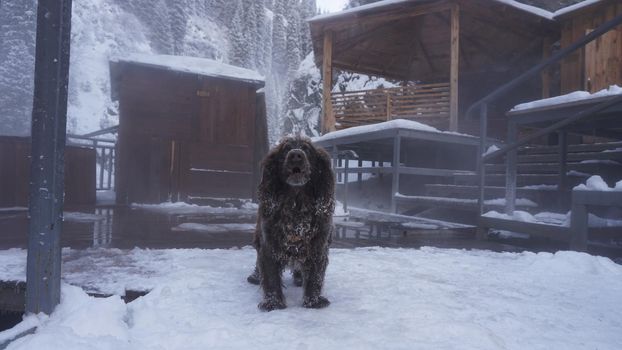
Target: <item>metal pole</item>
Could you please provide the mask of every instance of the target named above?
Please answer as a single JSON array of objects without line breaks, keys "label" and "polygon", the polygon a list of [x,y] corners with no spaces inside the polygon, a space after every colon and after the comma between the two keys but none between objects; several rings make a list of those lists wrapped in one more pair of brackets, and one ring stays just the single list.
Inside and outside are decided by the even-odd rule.
[{"label": "metal pole", "polygon": [[[506,162],[506,192],[505,196],[506,200],[505,213],[511,216],[515,210],[515,206],[517,182],[517,164],[518,152],[516,148],[507,153]],[[508,124],[508,137],[507,141],[509,145],[516,142],[518,135],[517,124],[511,120]]]},{"label": "metal pole", "polygon": [[344,200],[343,204],[343,208],[344,212],[347,212],[348,200],[348,192],[349,172],[349,159],[350,161],[349,153],[345,153],[345,159],[344,180],[344,195],[343,200]]},{"label": "metal pole", "polygon": [[71,0],[38,0],[34,99],[32,118],[32,159],[31,163],[29,209],[30,217],[28,239],[26,313],[51,313],[60,300],[60,275],[61,265],[60,234],[62,226],[62,213],[64,190],[64,150],[66,139],[66,121],[71,19]]},{"label": "metal pole", "polygon": [[400,190],[399,182],[400,178],[400,163],[401,159],[400,155],[401,151],[401,137],[399,134],[395,136],[393,150],[392,172],[393,170],[392,179],[391,207],[391,213],[397,213],[397,204],[396,195]]},{"label": "metal pole", "polygon": [[485,160],[484,155],[486,151],[487,127],[487,104],[482,104],[480,112],[480,140],[478,152],[477,164],[479,195],[478,199],[479,215],[484,215],[485,193],[485,179],[486,175],[485,168]]}]

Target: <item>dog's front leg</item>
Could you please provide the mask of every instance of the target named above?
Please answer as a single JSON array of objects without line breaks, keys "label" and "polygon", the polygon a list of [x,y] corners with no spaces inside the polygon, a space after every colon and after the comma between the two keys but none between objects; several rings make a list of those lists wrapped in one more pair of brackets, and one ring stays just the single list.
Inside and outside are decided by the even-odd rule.
[{"label": "dog's front leg", "polygon": [[303,306],[309,308],[323,308],[329,305],[330,301],[321,295],[325,273],[328,261],[328,248],[324,253],[309,259],[303,264],[303,285],[304,291]]},{"label": "dog's front leg", "polygon": [[258,263],[259,270],[261,277],[261,285],[264,293],[264,297],[263,301],[259,303],[258,307],[264,311],[271,311],[277,309],[282,309],[286,308],[285,300],[282,290],[282,280],[281,275],[283,267],[282,263],[278,261],[270,249],[264,243],[259,250]]}]

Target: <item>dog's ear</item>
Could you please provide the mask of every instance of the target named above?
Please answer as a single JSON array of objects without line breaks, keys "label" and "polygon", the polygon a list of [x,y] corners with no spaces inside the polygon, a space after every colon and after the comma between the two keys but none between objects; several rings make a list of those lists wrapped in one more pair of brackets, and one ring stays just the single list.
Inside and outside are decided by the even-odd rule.
[{"label": "dog's ear", "polygon": [[317,202],[317,208],[318,214],[332,215],[334,210],[334,197],[335,179],[331,164],[331,157],[323,148],[317,148],[311,144],[310,145],[314,153],[311,174],[311,182],[313,193],[313,195]]},{"label": "dog's ear", "polygon": [[263,203],[265,208],[269,209],[275,204],[278,194],[284,185],[283,179],[281,177],[281,170],[283,158],[282,154],[285,142],[282,142],[271,150],[262,162],[262,176],[261,181],[258,187],[258,198],[261,203]]}]

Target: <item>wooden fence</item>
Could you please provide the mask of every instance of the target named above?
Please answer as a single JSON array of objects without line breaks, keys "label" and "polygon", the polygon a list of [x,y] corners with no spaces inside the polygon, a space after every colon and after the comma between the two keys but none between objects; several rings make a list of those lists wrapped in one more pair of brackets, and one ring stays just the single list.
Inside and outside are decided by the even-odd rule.
[{"label": "wooden fence", "polygon": [[338,129],[381,122],[397,118],[404,119],[409,119],[427,122],[434,124],[441,121],[448,121],[450,113],[450,83],[436,83],[434,84],[419,84],[411,86],[382,89],[366,90],[332,93],[331,97],[333,109]]}]

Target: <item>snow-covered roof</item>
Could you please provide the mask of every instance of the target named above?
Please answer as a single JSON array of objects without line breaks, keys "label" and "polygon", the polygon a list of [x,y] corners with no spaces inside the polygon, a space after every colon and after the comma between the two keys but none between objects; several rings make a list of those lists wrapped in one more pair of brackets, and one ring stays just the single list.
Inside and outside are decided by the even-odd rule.
[{"label": "snow-covered roof", "polygon": [[515,106],[509,113],[516,112],[537,109],[552,106],[556,106],[574,102],[584,101],[622,94],[622,88],[616,85],[612,85],[608,89],[604,89],[592,94],[585,91],[577,91],[555,97],[538,100],[520,104]]},{"label": "snow-covered roof", "polygon": [[455,133],[457,132],[442,131],[428,125],[415,121],[403,119],[395,119],[393,120],[379,123],[353,127],[337,131],[331,132],[321,136],[312,138],[312,142],[320,142],[334,139],[347,136],[357,135],[384,130],[395,129],[404,129],[421,131],[454,135],[462,136],[472,138],[476,137],[470,135]]},{"label": "snow-covered roof", "polygon": [[[377,2],[348,9],[342,11],[318,15],[309,19],[309,22],[321,21],[331,19],[335,19],[349,15],[365,12],[374,11],[372,10],[402,3],[415,2],[421,2],[423,3],[436,1],[434,0],[383,0]],[[544,18],[548,20],[552,20],[554,15],[552,12],[533,6],[524,4],[513,0],[489,0],[492,2],[500,3],[537,16]]]},{"label": "snow-covered roof", "polygon": [[554,18],[556,18],[575,12],[575,11],[579,11],[589,6],[590,6],[603,2],[608,1],[606,0],[586,0],[581,2],[580,2],[573,5],[562,8],[554,12]]},{"label": "snow-covered roof", "polygon": [[237,80],[259,85],[264,85],[264,77],[255,71],[235,66],[230,65],[210,59],[184,56],[161,55],[145,54],[131,54],[126,56],[112,58],[111,62],[127,62],[156,67],[169,70],[196,74],[205,76]]}]

